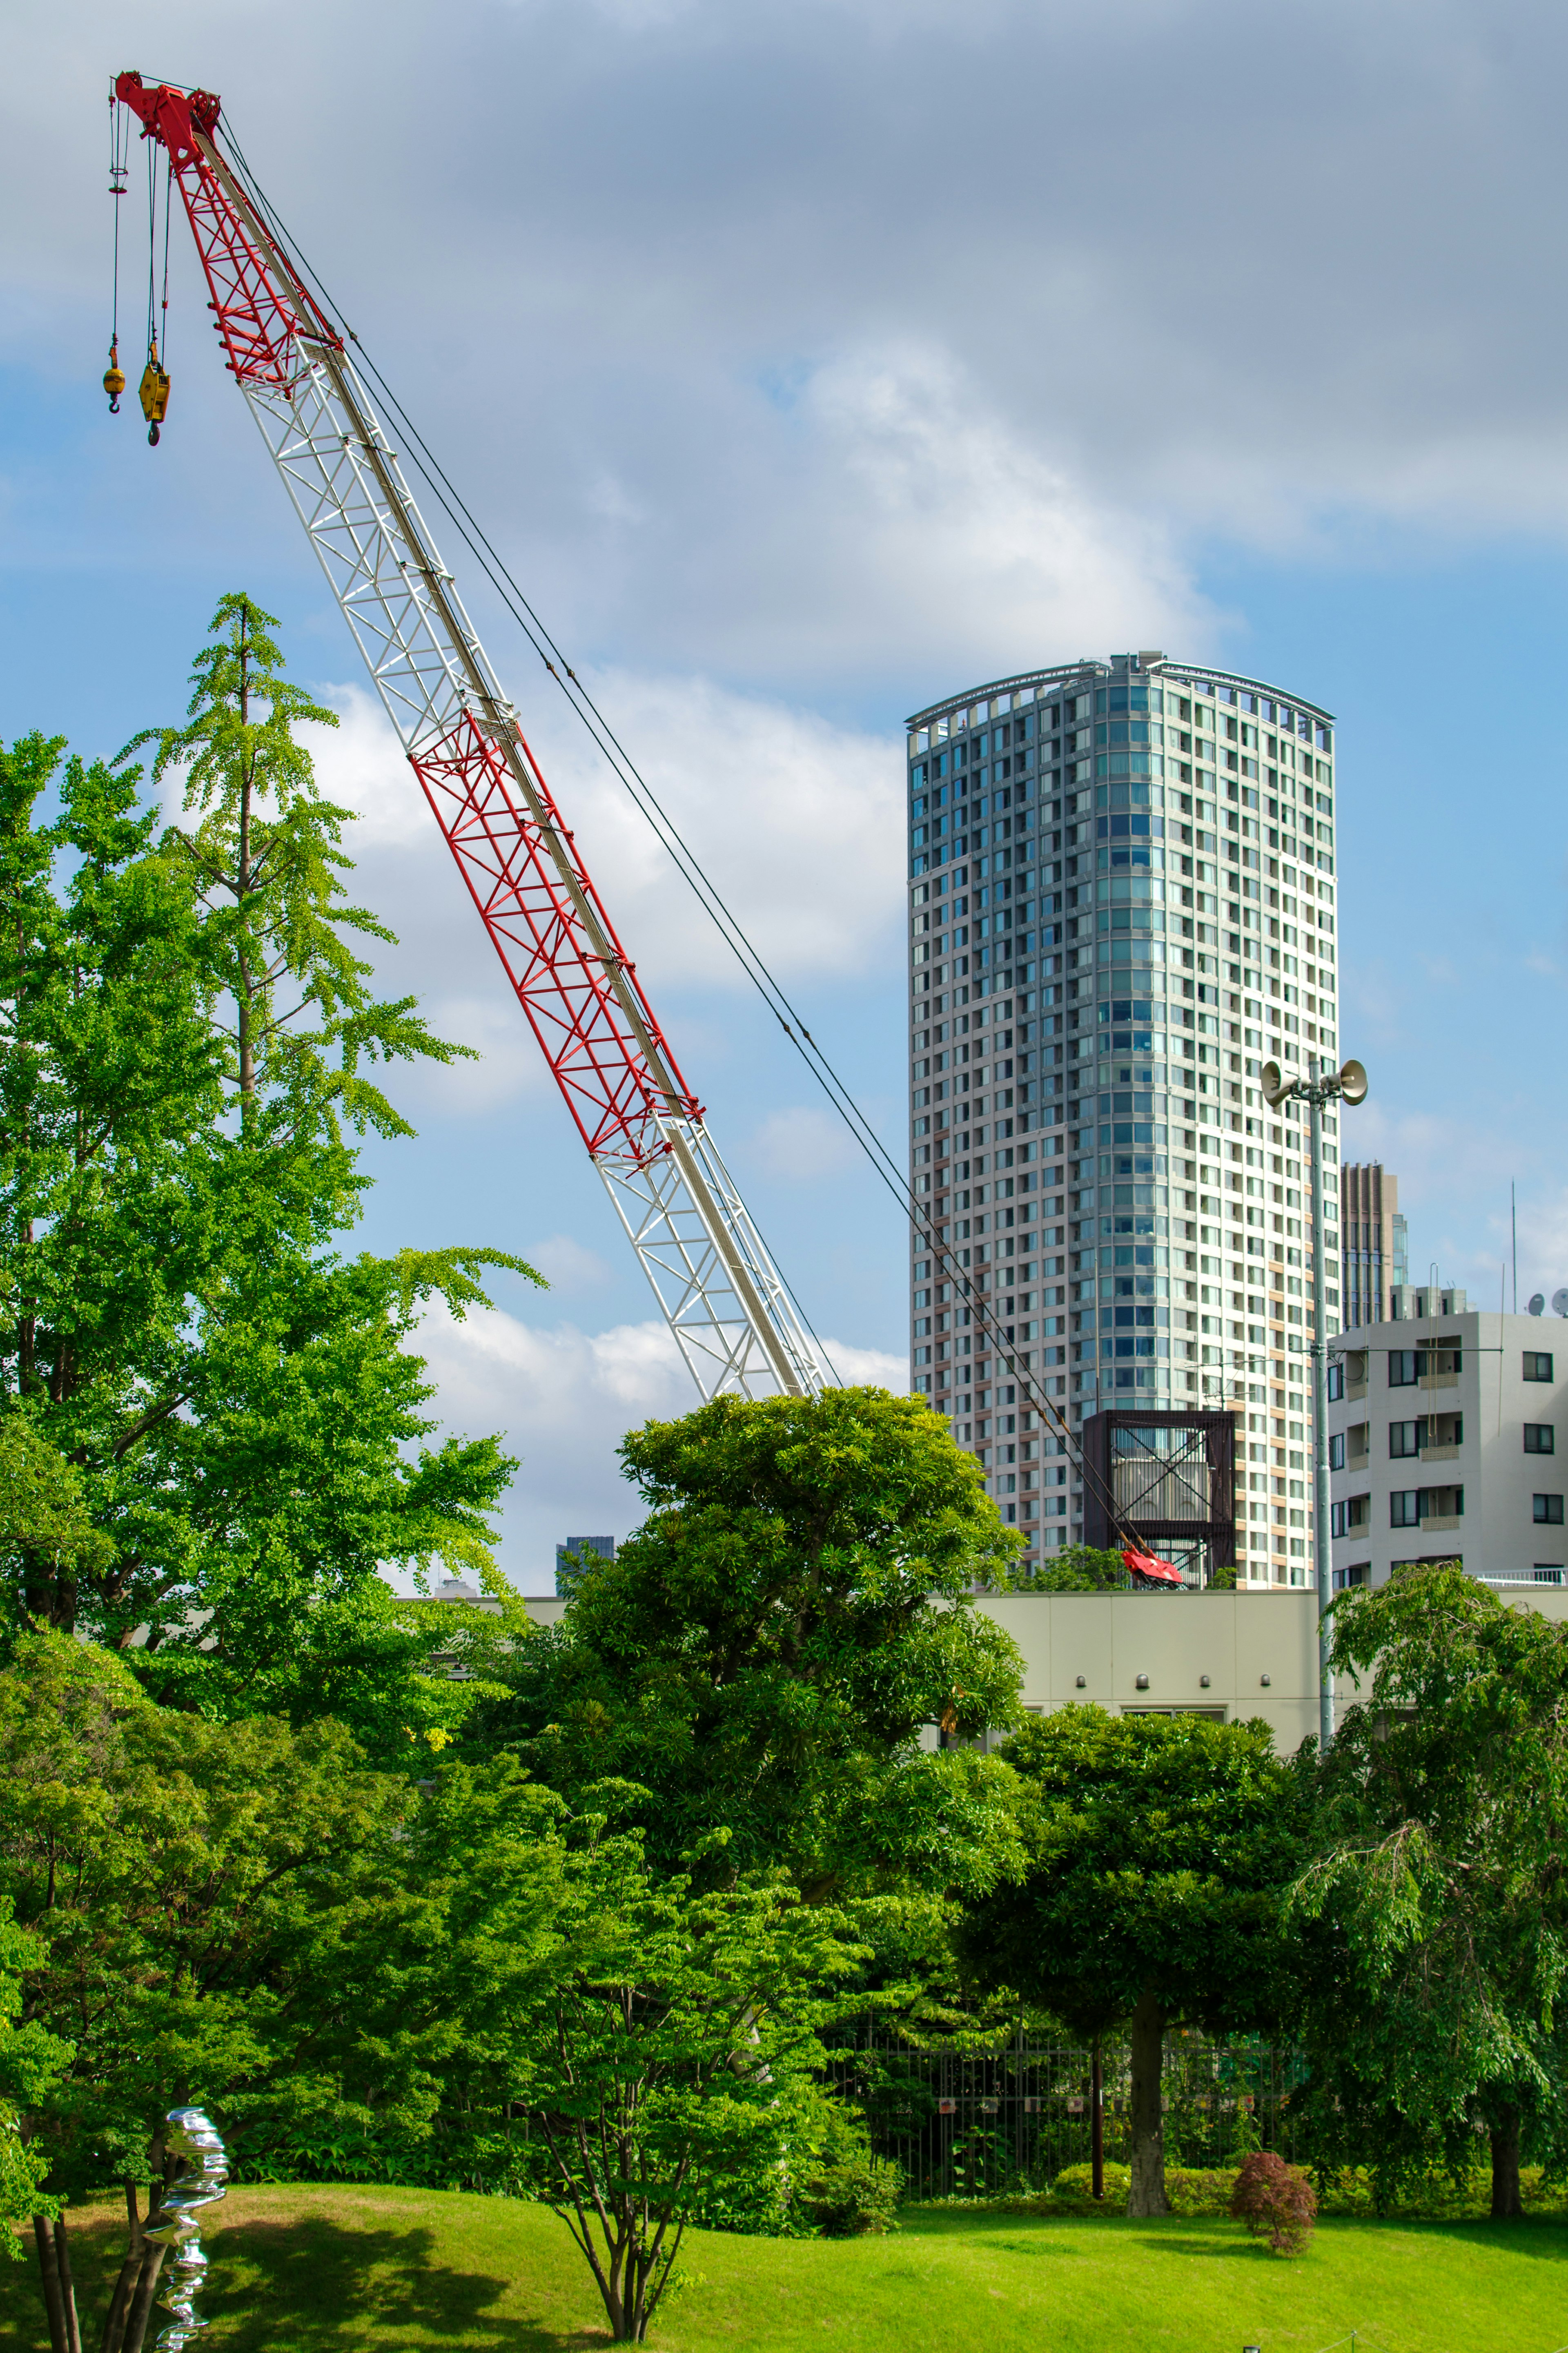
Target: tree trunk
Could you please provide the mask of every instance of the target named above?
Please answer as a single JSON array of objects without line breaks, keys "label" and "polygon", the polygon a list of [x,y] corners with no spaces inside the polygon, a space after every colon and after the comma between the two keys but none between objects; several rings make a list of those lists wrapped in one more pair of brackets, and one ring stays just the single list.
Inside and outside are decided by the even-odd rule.
[{"label": "tree trunk", "polygon": [[1152,1990],[1143,1991],[1131,2024],[1131,2182],[1127,2211],[1131,2217],[1156,2217],[1169,2212],[1164,2186],[1162,2098],[1163,2041],[1164,2016]]},{"label": "tree trunk", "polygon": [[128,2315],[145,2253],[138,2211],[136,2184],[129,2179],[124,2183],[130,2238],[128,2250],[118,2276],[103,2327],[99,2353],[121,2353]]},{"label": "tree trunk", "polygon": [[124,2353],[141,2353],[152,2309],[159,2275],[166,2251],[163,2245],[153,2245],[146,2249],[130,2307],[123,2340]]},{"label": "tree trunk", "polygon": [[54,2220],[52,2231],[58,2278],[59,2282],[64,2323],[68,2353],[82,2353],[80,2331],[74,2295],[74,2284],[71,2269],[67,2221],[63,2213]]},{"label": "tree trunk", "polygon": [[1094,2200],[1102,2201],[1104,2197],[1103,2074],[1100,2038],[1096,2035],[1091,2045],[1091,2192]]},{"label": "tree trunk", "polygon": [[1492,2219],[1514,2219],[1523,2215],[1520,2177],[1521,2119],[1517,2107],[1502,2110],[1500,2122],[1489,2128],[1491,2168],[1491,2198],[1490,2211]]},{"label": "tree trunk", "polygon": [[58,2266],[50,2221],[46,2216],[34,2215],[35,2238],[39,2260],[41,2283],[48,2327],[51,2353],[70,2353]]}]

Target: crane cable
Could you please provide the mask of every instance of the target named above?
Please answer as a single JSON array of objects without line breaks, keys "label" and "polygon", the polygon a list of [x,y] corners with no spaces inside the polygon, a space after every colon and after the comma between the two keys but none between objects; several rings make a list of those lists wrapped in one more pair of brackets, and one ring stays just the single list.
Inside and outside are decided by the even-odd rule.
[{"label": "crane cable", "polygon": [[[764,960],[664,808],[359,338],[261,192],[226,111],[222,132],[249,203],[348,339],[413,446],[416,466],[478,565],[614,773],[868,1159],[884,1186],[959,1288],[984,1335],[1005,1359],[1014,1345],[917,1199],[905,1177]],[[1038,1413],[1054,1423],[1067,1454],[1077,1461],[1085,1485],[1096,1491],[1110,1525],[1126,1535],[1134,1549],[1143,1549],[1130,1529],[1124,1529],[1111,1488],[1091,1462],[1062,1410],[1015,1364],[1009,1367]],[[792,1301],[812,1330],[792,1288],[781,1274]]]}]

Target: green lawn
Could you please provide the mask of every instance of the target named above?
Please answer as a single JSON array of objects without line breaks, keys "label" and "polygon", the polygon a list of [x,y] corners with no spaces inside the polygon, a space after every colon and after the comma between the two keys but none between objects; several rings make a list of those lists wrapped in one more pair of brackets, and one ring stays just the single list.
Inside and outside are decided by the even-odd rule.
[{"label": "green lawn", "polygon": [[[1555,2353],[1568,2342],[1568,2226],[1556,2220],[1513,2224],[1327,2221],[1304,2257],[1280,2262],[1222,2221],[1023,2218],[931,2209],[911,2213],[899,2234],[880,2241],[786,2242],[704,2233],[688,2242],[695,2284],[652,2340],[673,2353],[742,2346],[780,2349],[841,2344],[858,2352],[1096,2353],[1157,2346],[1173,2353],[1318,2352],[1355,2328],[1378,2353]],[[355,2188],[237,2189],[212,2221],[208,2344],[214,2353],[412,2353],[422,2347],[489,2353],[556,2353],[606,2342],[592,2283],[559,2222],[544,2210],[458,2195]],[[87,2353],[95,2346],[106,2272],[120,2247],[114,2217],[107,2211],[77,2217],[78,2279]],[[0,2276],[0,2353],[34,2353],[47,2342],[32,2263]]]}]

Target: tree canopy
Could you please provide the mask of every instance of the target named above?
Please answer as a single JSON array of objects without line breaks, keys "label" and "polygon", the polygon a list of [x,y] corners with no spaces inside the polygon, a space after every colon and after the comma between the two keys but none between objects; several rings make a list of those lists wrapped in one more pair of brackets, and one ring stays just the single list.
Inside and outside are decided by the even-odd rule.
[{"label": "tree canopy", "polygon": [[1455,1563],[1401,1571],[1384,1587],[1350,1591],[1334,1607],[1334,1668],[1368,1679],[1365,1698],[1345,1712],[1322,1777],[1321,1852],[1297,1886],[1293,1906],[1325,1947],[1307,1979],[1315,2134],[1328,2154],[1373,2164],[1386,2189],[1437,2155],[1462,2167],[1479,2124],[1491,2140],[1494,2214],[1520,2212],[1520,2149],[1560,2162],[1568,2145],[1563,2120],[1568,2071],[1561,2004],[1568,1954],[1568,1628],[1505,1603]]},{"label": "tree canopy", "polygon": [[1165,2211],[1160,2084],[1163,2036],[1168,2024],[1196,2023],[1215,2031],[1252,2031],[1279,2014],[1289,1991],[1279,1913],[1311,1826],[1310,1767],[1279,1760],[1265,1723],[1218,1724],[1190,1716],[1112,1716],[1093,1706],[1071,1706],[1026,1723],[1001,1751],[1023,1784],[1024,1873],[965,1905],[958,1937],[963,1957],[980,1981],[1005,1985],[1089,2036],[1131,2024],[1132,2078],[1131,2213]]},{"label": "tree canopy", "polygon": [[1005,1770],[962,1745],[931,1754],[921,1737],[963,1743],[1014,1716],[1020,1665],[1012,1641],[973,1607],[973,1587],[1004,1583],[1018,1539],[1001,1525],[976,1466],[920,1400],[852,1388],[809,1398],[717,1399],[674,1422],[649,1424],[625,1440],[620,1453],[651,1510],[613,1560],[582,1563],[567,1621],[518,1654],[510,1701],[481,1719],[486,1739],[516,1740],[542,1778],[569,1791],[616,1781],[655,1852],[671,1864],[721,1826],[727,1871],[781,1866],[817,1896],[916,1878],[927,1884],[984,1883],[1000,1866],[1008,1841]]},{"label": "tree canopy", "polygon": [[492,1436],[428,1445],[430,1388],[412,1342],[421,1311],[438,1296],[460,1317],[497,1268],[541,1280],[512,1254],[469,1244],[378,1257],[343,1253],[366,1182],[342,1126],[406,1127],[363,1071],[366,1060],[449,1055],[406,1002],[379,1004],[342,929],[386,936],[374,917],[343,902],[342,811],[319,797],[298,725],[324,716],[287,683],[265,614],[237,596],[224,599],[198,668],[191,725],[160,737],[160,769],[185,773],[195,829],[163,828],[133,766],[65,759],[61,742],[34,734],[0,754],[0,1430],[16,1484],[0,1520],[3,1632],[50,1625],[134,1651],[135,1670],[167,1697],[213,1709],[312,1708],[321,1686],[368,1694],[360,1662],[407,1668],[388,1709],[401,1728],[426,1701],[411,1666],[450,1630],[395,1604],[379,1572],[459,1567],[498,1588],[487,1522],[514,1467]]}]

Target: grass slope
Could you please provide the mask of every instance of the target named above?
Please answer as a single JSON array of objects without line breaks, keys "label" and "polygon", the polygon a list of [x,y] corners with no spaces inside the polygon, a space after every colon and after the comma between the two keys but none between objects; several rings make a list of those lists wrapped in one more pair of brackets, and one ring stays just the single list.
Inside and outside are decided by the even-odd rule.
[{"label": "grass slope", "polygon": [[[752,2346],[783,2353],[843,2343],[859,2353],[901,2353],[926,2342],[955,2353],[1118,2353],[1121,2348],[1229,2353],[1254,2343],[1268,2353],[1316,2353],[1355,2328],[1383,2353],[1555,2353],[1568,2337],[1568,2228],[1557,2221],[1514,2224],[1327,2221],[1303,2258],[1280,2262],[1222,2221],[1014,2218],[930,2210],[910,2213],[901,2232],[882,2241],[789,2242],[703,2233],[688,2240],[687,2266],[702,2277],[654,2332],[665,2353]],[[562,2353],[606,2342],[594,2285],[559,2221],[542,2209],[453,2194],[336,2187],[236,2190],[211,2220],[212,2275],[204,2302],[215,2353]],[[85,2346],[94,2346],[122,2227],[107,2208],[74,2218]],[[0,2353],[34,2353],[47,2342],[34,2265],[0,2272]]]}]

